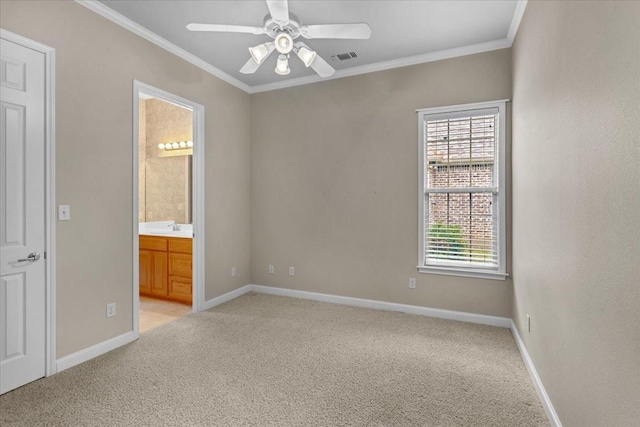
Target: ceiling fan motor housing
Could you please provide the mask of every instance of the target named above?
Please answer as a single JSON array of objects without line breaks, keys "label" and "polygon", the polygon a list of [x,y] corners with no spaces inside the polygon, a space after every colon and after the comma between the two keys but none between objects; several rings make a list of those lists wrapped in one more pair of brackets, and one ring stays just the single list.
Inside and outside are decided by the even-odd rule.
[{"label": "ceiling fan motor housing", "polygon": [[287,33],[293,40],[300,36],[301,32],[300,28],[301,26],[299,18],[293,13],[289,13],[289,21],[284,25],[279,24],[275,21],[273,19],[270,14],[267,14],[264,19],[264,25],[265,33],[274,39],[281,33]]}]

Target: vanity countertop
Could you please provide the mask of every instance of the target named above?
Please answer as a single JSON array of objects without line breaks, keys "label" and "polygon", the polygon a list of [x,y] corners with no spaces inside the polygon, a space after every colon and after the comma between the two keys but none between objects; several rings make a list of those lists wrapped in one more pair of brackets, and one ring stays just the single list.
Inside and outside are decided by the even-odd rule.
[{"label": "vanity countertop", "polygon": [[173,221],[158,221],[156,222],[151,222],[139,223],[139,235],[160,236],[166,237],[189,238],[193,238],[193,224],[179,224],[180,230],[173,230]]}]

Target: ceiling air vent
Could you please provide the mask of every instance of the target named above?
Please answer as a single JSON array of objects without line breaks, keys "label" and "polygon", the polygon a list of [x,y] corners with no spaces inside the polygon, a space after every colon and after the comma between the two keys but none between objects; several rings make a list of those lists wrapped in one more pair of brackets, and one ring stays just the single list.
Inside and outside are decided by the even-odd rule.
[{"label": "ceiling air vent", "polygon": [[353,59],[358,57],[356,53],[354,52],[347,52],[349,53],[344,53],[330,56],[333,61],[337,60],[341,61]]}]

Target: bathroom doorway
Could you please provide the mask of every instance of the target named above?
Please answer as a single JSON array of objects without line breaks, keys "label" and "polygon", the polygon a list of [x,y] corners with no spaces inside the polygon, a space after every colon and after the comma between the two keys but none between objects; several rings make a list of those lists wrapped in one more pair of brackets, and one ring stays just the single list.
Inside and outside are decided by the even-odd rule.
[{"label": "bathroom doorway", "polygon": [[204,253],[203,230],[204,158],[204,109],[200,105],[139,82],[134,82],[134,275],[134,330],[138,335],[200,309],[203,303]]}]

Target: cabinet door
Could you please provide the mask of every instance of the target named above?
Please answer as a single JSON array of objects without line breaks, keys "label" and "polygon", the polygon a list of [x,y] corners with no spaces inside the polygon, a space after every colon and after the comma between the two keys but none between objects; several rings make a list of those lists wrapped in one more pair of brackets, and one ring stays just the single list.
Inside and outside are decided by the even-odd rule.
[{"label": "cabinet door", "polygon": [[192,256],[188,254],[169,253],[169,276],[177,276],[185,278],[192,278]]},{"label": "cabinet door", "polygon": [[151,294],[159,296],[166,297],[168,293],[168,258],[166,252],[161,252],[151,251],[152,261],[152,273],[153,277],[151,283]]},{"label": "cabinet door", "polygon": [[169,297],[172,299],[184,302],[191,303],[192,301],[192,283],[191,279],[187,279],[179,277],[170,276],[169,281]]},{"label": "cabinet door", "polygon": [[139,250],[139,289],[141,294],[151,294],[151,284],[153,279],[152,274],[153,269],[152,266],[152,252],[145,250]]}]

